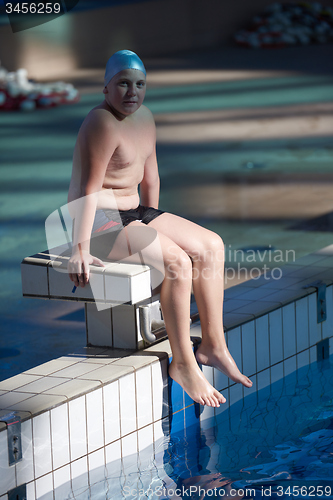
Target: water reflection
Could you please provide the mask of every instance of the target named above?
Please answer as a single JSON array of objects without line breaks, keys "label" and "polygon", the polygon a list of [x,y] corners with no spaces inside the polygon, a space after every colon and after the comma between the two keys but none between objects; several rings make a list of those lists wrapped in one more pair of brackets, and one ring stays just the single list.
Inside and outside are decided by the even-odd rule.
[{"label": "water reflection", "polygon": [[[333,498],[333,360],[331,359],[305,367],[290,375],[283,380],[269,386],[211,419],[184,429],[179,429],[178,422],[175,433],[172,424],[165,436],[141,452],[90,471],[55,490],[55,499],[68,500],[169,499],[190,498],[197,500],[208,498],[232,498],[236,499],[273,498],[326,498]],[[40,500],[52,499],[53,491]]]}]

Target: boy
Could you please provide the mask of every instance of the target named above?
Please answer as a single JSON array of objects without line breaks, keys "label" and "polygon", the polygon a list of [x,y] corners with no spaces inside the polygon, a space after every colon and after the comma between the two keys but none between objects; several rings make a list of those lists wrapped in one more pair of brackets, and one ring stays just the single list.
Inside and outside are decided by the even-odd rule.
[{"label": "boy", "polygon": [[[83,286],[89,281],[89,264],[104,265],[102,259],[118,260],[127,250],[134,255],[140,251],[144,239],[153,240],[151,233],[157,234],[158,245],[162,253],[162,265],[156,245],[150,245],[150,263],[164,274],[160,297],[163,315],[173,355],[169,370],[170,377],[178,382],[194,401],[204,405],[217,407],[226,400],[207,380],[200,369],[198,363],[216,367],[233,380],[247,387],[253,386],[251,380],[240,373],[226,346],[222,322],[224,254],[222,240],[218,235],[178,216],[158,210],[159,194],[159,177],[156,156],[156,132],[152,114],[143,104],[146,88],[146,71],[142,62],[134,52],[123,50],[114,54],[107,63],[103,91],[106,99],[88,114],[79,132],[73,159],[73,168],[68,201],[84,199],[79,215],[75,217],[75,226],[73,240],[73,251],[68,268],[70,278],[76,286]],[[192,285],[200,317],[202,332],[202,341],[195,356],[192,349],[189,330],[190,300]],[[130,238],[132,230],[134,237]]]}]

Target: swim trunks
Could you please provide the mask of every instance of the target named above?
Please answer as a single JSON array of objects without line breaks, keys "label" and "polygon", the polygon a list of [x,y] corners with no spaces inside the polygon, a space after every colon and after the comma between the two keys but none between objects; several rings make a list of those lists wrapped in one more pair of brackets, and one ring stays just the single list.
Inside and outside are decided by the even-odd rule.
[{"label": "swim trunks", "polygon": [[132,209],[124,211],[105,209],[101,209],[96,211],[95,217],[92,230],[90,245],[90,254],[101,259],[106,259],[112,249],[116,239],[122,229],[132,222],[136,221],[148,224],[160,215],[164,213],[163,211],[151,207],[147,207],[139,205],[136,209]]}]

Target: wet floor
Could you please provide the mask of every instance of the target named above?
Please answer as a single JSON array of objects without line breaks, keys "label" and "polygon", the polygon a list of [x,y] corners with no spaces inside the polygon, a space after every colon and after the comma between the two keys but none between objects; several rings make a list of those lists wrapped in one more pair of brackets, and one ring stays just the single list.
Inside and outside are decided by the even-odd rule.
[{"label": "wet floor", "polygon": [[[179,54],[146,60],[149,74],[146,104],[154,113],[157,125],[157,147],[161,179],[161,208],[188,218],[221,234],[227,249],[228,266],[234,267],[239,259],[245,259],[245,268],[255,265],[235,250],[256,250],[257,262],[270,264],[271,251],[280,251],[281,262],[302,256],[332,243],[333,183],[333,70],[332,45],[256,51],[232,47],[211,51]],[[69,304],[21,298],[20,263],[23,258],[46,248],[44,225],[47,216],[65,203],[71,170],[71,157],[78,129],[89,110],[101,101],[103,69],[91,69],[58,76],[63,80],[74,83],[82,94],[78,104],[27,113],[1,113],[1,244],[1,297],[2,333],[0,342],[1,380],[55,357],[66,354],[86,342],[82,308]],[[237,277],[227,282],[227,286],[235,285]]]}]

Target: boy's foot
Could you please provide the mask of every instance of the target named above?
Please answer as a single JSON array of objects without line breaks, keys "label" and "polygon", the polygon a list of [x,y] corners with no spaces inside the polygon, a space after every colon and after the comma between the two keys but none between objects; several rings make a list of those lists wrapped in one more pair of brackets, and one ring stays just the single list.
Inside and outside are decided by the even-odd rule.
[{"label": "boy's foot", "polygon": [[172,379],[177,382],[194,401],[200,404],[218,408],[221,404],[227,402],[223,395],[212,386],[207,380],[197,364],[189,366],[187,364],[177,363],[177,365],[173,360],[169,367],[169,374]]},{"label": "boy's foot", "polygon": [[205,348],[203,344],[201,343],[196,352],[196,358],[199,364],[211,366],[218,369],[228,377],[235,382],[243,384],[246,387],[250,388],[253,384],[251,380],[240,372],[238,368],[227,347],[224,347],[219,349]]}]

